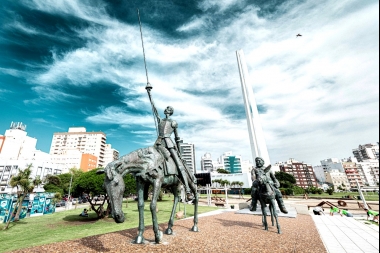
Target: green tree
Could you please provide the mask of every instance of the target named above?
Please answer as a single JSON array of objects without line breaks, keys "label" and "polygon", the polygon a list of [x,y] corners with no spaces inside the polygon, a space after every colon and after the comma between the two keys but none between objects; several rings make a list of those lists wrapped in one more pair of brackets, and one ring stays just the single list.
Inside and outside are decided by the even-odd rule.
[{"label": "green tree", "polygon": [[304,189],[301,187],[297,186],[293,186],[292,191],[293,189],[294,194],[304,194],[305,193],[305,189]]},{"label": "green tree", "polygon": [[61,200],[62,198],[62,194],[58,192],[57,191],[54,195],[53,202],[55,204]]},{"label": "green tree", "polygon": [[133,194],[137,193],[136,182],[135,178],[132,175],[128,174],[122,179],[124,179],[125,187],[124,196],[130,196],[128,195]]},{"label": "green tree", "polygon": [[94,210],[99,218],[104,217],[104,205],[106,197],[101,204],[97,208],[95,202],[92,201],[94,196],[101,195],[106,195],[106,192],[103,186],[105,175],[103,174],[96,174],[97,170],[98,169],[94,169],[87,172],[80,173],[78,177],[74,180],[73,178],[73,184],[72,188],[73,196],[77,197],[81,196],[85,193],[87,193],[89,197],[89,203],[91,206],[92,210]]},{"label": "green tree", "polygon": [[223,169],[219,168],[221,169],[217,169],[217,172],[221,174],[229,174],[231,173],[227,170]]},{"label": "green tree", "polygon": [[91,194],[91,196],[99,195],[103,195],[106,194],[104,187],[103,189],[104,178],[104,174],[96,174],[97,169],[93,169],[95,170],[89,170],[91,171],[81,173],[78,177],[74,179],[75,174],[74,176],[73,174],[72,192],[74,197],[77,197],[82,196],[83,193]]},{"label": "green tree", "polygon": [[221,182],[224,180],[220,179],[217,179],[213,180],[213,183],[216,183],[218,185],[215,187],[219,187],[217,186],[221,187]]},{"label": "green tree", "polygon": [[281,181],[286,182],[288,182],[292,184],[296,184],[296,180],[294,176],[290,174],[283,172],[275,172],[275,176],[277,180],[281,183]]},{"label": "green tree", "polygon": [[45,180],[44,190],[47,192],[56,193],[60,193],[62,196],[64,192],[64,191],[61,186],[61,180],[59,176],[52,175],[48,175]]},{"label": "green tree", "polygon": [[60,188],[62,189],[62,193],[64,194],[68,194],[69,193],[69,189],[70,185],[71,177],[73,178],[73,182],[75,180],[76,176],[77,175],[69,173],[65,173],[57,176],[61,179],[61,181]]}]

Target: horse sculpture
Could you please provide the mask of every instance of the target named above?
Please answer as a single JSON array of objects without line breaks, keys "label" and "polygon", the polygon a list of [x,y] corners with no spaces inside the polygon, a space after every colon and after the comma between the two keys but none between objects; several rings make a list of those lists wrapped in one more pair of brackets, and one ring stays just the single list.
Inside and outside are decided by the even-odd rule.
[{"label": "horse sculpture", "polygon": [[[127,174],[131,174],[136,178],[137,186],[138,202],[139,220],[138,235],[135,240],[135,244],[143,244],[145,241],[143,234],[145,229],[144,220],[144,200],[147,199],[149,186],[153,184],[153,194],[150,206],[156,243],[162,243],[163,233],[159,230],[156,210],[158,197],[162,187],[170,187],[174,196],[174,201],[171,216],[165,234],[170,235],[174,234],[172,228],[174,224],[174,219],[177,205],[179,201],[179,195],[178,193],[181,182],[176,175],[164,175],[165,166],[175,166],[174,162],[170,157],[165,165],[165,157],[153,147],[140,149],[123,156],[119,159],[108,164],[104,170],[98,170],[99,174],[104,172],[106,174],[104,184],[106,190],[110,200],[112,215],[116,223],[123,223],[125,219],[122,209],[122,200],[125,187],[123,177]],[[188,175],[189,179],[189,186],[195,197],[193,201],[194,205],[194,225],[190,231],[198,232],[198,202],[197,187],[195,183],[195,179]]]},{"label": "horse sculpture", "polygon": [[279,234],[281,234],[281,230],[280,226],[278,222],[278,215],[276,211],[275,198],[275,193],[273,187],[271,183],[270,178],[267,174],[272,166],[268,166],[268,167],[263,170],[264,169],[254,169],[257,176],[258,190],[258,195],[262,211],[262,219],[263,225],[265,230],[268,230],[267,215],[265,208],[268,203],[271,216],[272,226],[274,226],[274,218],[276,221],[277,229]]}]

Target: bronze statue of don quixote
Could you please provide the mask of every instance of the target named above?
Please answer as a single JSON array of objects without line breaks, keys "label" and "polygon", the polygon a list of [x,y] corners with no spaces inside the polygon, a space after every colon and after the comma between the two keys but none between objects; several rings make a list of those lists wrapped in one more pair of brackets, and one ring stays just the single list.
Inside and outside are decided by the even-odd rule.
[{"label": "bronze statue of don quixote", "polygon": [[[108,195],[114,220],[118,223],[124,222],[125,218],[122,208],[123,195],[125,187],[123,177],[127,174],[131,174],[136,178],[137,186],[139,220],[138,235],[133,243],[140,244],[146,243],[143,234],[145,229],[144,218],[144,203],[148,196],[148,190],[151,185],[153,186],[153,192],[150,206],[156,243],[161,243],[163,238],[163,234],[159,229],[156,210],[158,197],[160,192],[163,187],[171,189],[174,196],[173,208],[165,234],[169,235],[173,235],[173,228],[175,215],[180,196],[179,193],[181,185],[184,185],[186,193],[186,201],[192,201],[194,205],[194,225],[190,230],[194,232],[198,232],[198,199],[196,179],[192,173],[187,169],[186,164],[182,158],[180,148],[180,138],[178,134],[178,123],[171,118],[174,112],[174,107],[168,106],[164,111],[165,117],[161,118],[154,104],[151,93],[153,88],[149,82],[145,58],[145,54],[141,27],[140,16],[138,12],[143,50],[147,82],[146,88],[155,119],[158,136],[154,145],[150,147],[137,150],[130,153],[108,164],[104,169],[98,170],[98,173],[105,173],[105,177],[104,186]],[[172,140],[173,133],[175,138]]]}]

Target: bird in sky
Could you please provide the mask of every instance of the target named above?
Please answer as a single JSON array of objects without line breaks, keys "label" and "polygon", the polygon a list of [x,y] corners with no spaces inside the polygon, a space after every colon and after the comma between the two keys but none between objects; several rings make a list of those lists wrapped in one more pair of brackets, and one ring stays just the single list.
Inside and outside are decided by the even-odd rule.
[{"label": "bird in sky", "polygon": [[296,37],[301,37],[302,35],[301,34],[297,34]]}]

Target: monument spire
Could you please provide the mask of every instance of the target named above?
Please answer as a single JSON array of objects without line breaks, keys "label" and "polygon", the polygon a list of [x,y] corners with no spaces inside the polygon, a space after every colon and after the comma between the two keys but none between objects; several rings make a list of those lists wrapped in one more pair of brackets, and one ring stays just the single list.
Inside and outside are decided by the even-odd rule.
[{"label": "monument spire", "polygon": [[252,86],[251,80],[249,75],[246,63],[243,50],[238,50],[236,52],[239,71],[242,89],[244,101],[247,120],[248,129],[250,140],[252,156],[253,160],[257,157],[263,158],[266,164],[270,164],[270,160],[260,120],[256,102],[253,91]]}]

